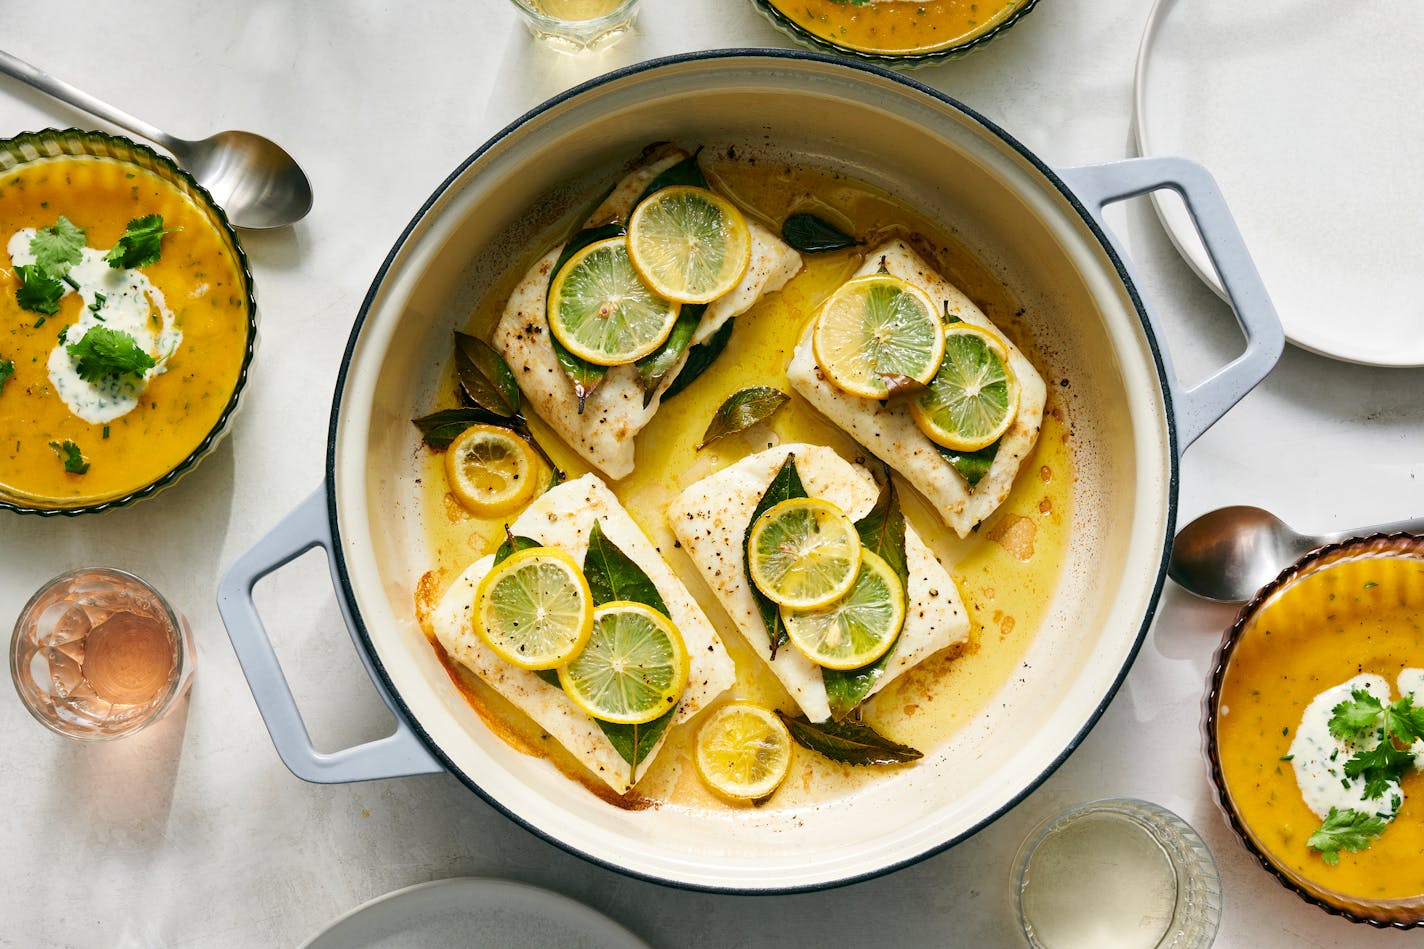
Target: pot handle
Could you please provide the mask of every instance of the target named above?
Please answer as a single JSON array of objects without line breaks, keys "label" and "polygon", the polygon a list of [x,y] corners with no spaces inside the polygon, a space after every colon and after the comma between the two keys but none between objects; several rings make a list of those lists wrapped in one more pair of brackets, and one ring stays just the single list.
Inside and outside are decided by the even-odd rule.
[{"label": "pot handle", "polygon": [[[1270,373],[1284,350],[1283,328],[1236,225],[1214,179],[1205,168],[1192,161],[1174,157],[1148,157],[1058,170],[1058,174],[1074,191],[1111,242],[1124,266],[1130,268],[1129,258],[1102,216],[1106,205],[1170,187],[1183,199],[1223,286],[1247,344],[1241,355],[1198,384],[1185,389],[1174,372],[1165,349],[1160,351],[1177,426],[1179,455]],[[1150,307],[1144,306],[1157,337],[1162,338]]]},{"label": "pot handle", "polygon": [[343,783],[439,772],[446,770],[412,730],[388,692],[358,638],[348,604],[338,592],[337,599],[348,630],[375,689],[396,718],[396,731],[384,738],[331,753],[320,753],[313,745],[268,634],[256,608],[252,594],[256,582],[315,547],[323,548],[336,590],[341,588],[331,557],[334,542],[326,506],[326,485],[321,486],[230,567],[218,585],[218,608],[257,705],[281,759],[298,778],[315,783]]}]

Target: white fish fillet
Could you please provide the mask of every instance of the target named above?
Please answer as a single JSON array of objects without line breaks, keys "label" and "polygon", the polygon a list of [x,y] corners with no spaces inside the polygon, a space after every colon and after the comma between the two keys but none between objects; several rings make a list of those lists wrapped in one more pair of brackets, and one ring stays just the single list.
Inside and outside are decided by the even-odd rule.
[{"label": "white fish fillet", "polygon": [[[634,468],[636,434],[657,414],[662,393],[681,369],[687,354],[671,369],[647,406],[634,366],[612,367],[580,412],[571,383],[559,366],[547,328],[545,298],[561,246],[550,251],[533,266],[513,292],[491,341],[510,365],[523,393],[539,416],[574,450],[614,480],[626,477]],[[693,344],[703,342],[728,320],[746,311],[763,296],[780,289],[801,269],[800,255],[760,224],[748,218],[752,239],[751,262],[739,286],[709,305],[694,333]],[[589,218],[586,225],[626,218],[644,189],[661,172],[687,155],[678,149],[627,175]]]},{"label": "white fish fillet", "polygon": [[[689,719],[735,682],[735,666],[707,617],[606,485],[592,474],[550,489],[510,525],[513,532],[564,550],[582,564],[593,523],[598,520],[605,535],[649,576],[668,608],[669,616],[684,639],[690,658],[689,681],[675,715],[672,728]],[[559,688],[503,660],[482,641],[472,628],[473,599],[477,586],[493,565],[492,554],[471,565],[452,585],[429,616],[432,628],[447,653],[490,685],[544,729],[617,793],[625,793],[642,777],[661,748],[667,734],[637,768],[636,780],[630,780],[630,767],[592,718],[576,706]]]},{"label": "white fish fillet", "polygon": [[995,332],[1005,343],[1011,369],[1019,385],[1019,407],[1014,421],[1003,437],[990,469],[973,489],[918,428],[905,405],[852,396],[831,385],[817,365],[812,344],[814,321],[809,322],[796,347],[786,375],[793,388],[824,415],[903,476],[928,499],[947,525],[963,538],[1006,499],[1021,466],[1038,437],[1046,400],[1045,383],[1028,359],[997,328],[973,302],[940,275],[902,241],[893,240],[871,251],[855,277],[877,272],[882,261],[889,273],[924,289],[937,305],[960,319]]},{"label": "white fish fillet", "polygon": [[[744,537],[757,504],[788,454],[795,454],[798,473],[809,496],[830,501],[857,521],[871,510],[879,493],[873,478],[863,467],[847,462],[829,448],[805,444],[787,444],[756,453],[688,487],[673,502],[666,513],[675,534],[747,643],[770,667],[811,721],[825,721],[831,713],[820,669],[790,644],[783,646],[772,660],[769,640],[745,572]],[[871,690],[872,694],[927,657],[968,637],[969,621],[955,583],[914,530],[907,523],[906,550],[909,573],[906,621],[885,672]]]}]

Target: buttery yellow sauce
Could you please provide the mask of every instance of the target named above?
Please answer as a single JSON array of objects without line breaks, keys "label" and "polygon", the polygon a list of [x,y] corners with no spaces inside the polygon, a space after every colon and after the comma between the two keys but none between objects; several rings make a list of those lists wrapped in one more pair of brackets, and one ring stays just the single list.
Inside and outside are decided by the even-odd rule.
[{"label": "buttery yellow sauce", "polygon": [[966,42],[997,26],[1024,4],[1025,0],[926,0],[922,2],[881,2],[858,5],[839,0],[771,0],[771,5],[792,21],[814,35],[836,45],[856,51],[899,54],[932,52]]},{"label": "buttery yellow sauce", "polygon": [[[14,374],[0,391],[0,493],[38,506],[69,507],[121,497],[149,485],[183,462],[213,429],[230,402],[247,352],[250,318],[246,287],[231,246],[198,205],[159,177],[136,166],[101,158],[60,158],[27,163],[0,177],[0,361],[13,361]],[[46,363],[61,331],[76,323],[85,305],[78,293],[67,293],[57,314],[45,317],[20,307],[15,296],[20,283],[3,252],[4,243],[20,229],[51,227],[61,214],[86,231],[87,246],[107,249],[118,242],[130,220],[156,212],[173,232],[163,236],[160,260],[141,270],[164,295],[183,339],[163,373],[152,377],[135,409],[105,424],[92,424],[72,413],[53,389]],[[51,442],[76,444],[90,468],[83,474],[69,473]]]},{"label": "buttery yellow sauce", "polygon": [[[1072,447],[1057,395],[1051,390],[1043,429],[1007,501],[968,540],[960,540],[913,490],[901,483],[901,502],[910,523],[955,577],[971,620],[970,640],[933,657],[896,679],[863,706],[865,720],[888,737],[928,753],[985,709],[991,697],[1010,679],[1040,625],[1063,564],[1071,525]],[[792,441],[829,445],[847,459],[866,461],[864,450],[796,395],[769,421],[696,451],[707,422],[728,395],[750,385],[773,385],[790,394],[784,371],[800,333],[822,301],[862,263],[859,252],[805,255],[805,269],[786,286],[738,318],[726,351],[687,389],[665,404],[638,437],[636,470],[611,487],[702,606],[737,665],[738,684],[718,702],[742,699],[795,712],[795,704],[776,677],[745,643],[676,541],[662,513],[681,489],[755,451]],[[816,169],[706,156],[703,164],[715,186],[752,215],[776,223],[795,210],[813,210],[858,235],[907,236],[1027,354],[1048,381],[1059,378],[1020,324],[1018,305],[1006,287],[941,228],[868,186]],[[468,563],[497,547],[507,518],[484,522],[468,514],[447,491],[442,456],[429,452],[421,479],[423,512],[437,561],[416,595],[421,616]],[[699,718],[671,731],[655,762],[622,806],[644,806],[651,801],[700,808],[732,808],[701,783],[691,756]],[[605,799],[609,790],[521,713],[471,673],[446,663],[473,707],[516,750],[545,756]],[[790,775],[766,807],[789,807],[844,795],[895,770],[845,766],[795,747]],[[487,338],[527,260],[488,293],[474,315],[468,331]],[[542,445],[570,478],[593,470],[536,419],[530,421]],[[456,404],[454,378],[446,380],[440,407]]]},{"label": "buttery yellow sauce", "polygon": [[1362,672],[1382,675],[1393,689],[1402,669],[1424,666],[1424,561],[1402,558],[1342,562],[1305,578],[1268,605],[1241,634],[1223,678],[1216,727],[1221,766],[1233,808],[1272,860],[1312,888],[1373,900],[1424,896],[1424,778],[1417,772],[1405,776],[1400,786],[1405,800],[1396,817],[1364,852],[1341,852],[1338,865],[1330,867],[1306,842],[1322,820],[1305,805],[1291,764],[1285,760],[1305,708],[1317,694]]}]

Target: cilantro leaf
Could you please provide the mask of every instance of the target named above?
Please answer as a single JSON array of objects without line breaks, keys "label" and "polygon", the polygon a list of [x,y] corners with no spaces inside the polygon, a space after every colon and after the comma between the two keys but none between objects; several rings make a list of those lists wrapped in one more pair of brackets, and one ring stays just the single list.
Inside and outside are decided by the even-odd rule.
[{"label": "cilantro leaf", "polygon": [[1366,782],[1364,793],[1368,799],[1380,798],[1391,783],[1397,783],[1414,766],[1414,757],[1411,752],[1398,750],[1390,738],[1384,737],[1377,746],[1366,751],[1359,751],[1344,763],[1343,770],[1346,776],[1352,779],[1363,776]]},{"label": "cilantro leaf", "polygon": [[1381,701],[1366,690],[1357,688],[1352,691],[1351,698],[1336,705],[1333,709],[1328,725],[1331,735],[1342,740],[1357,740],[1376,727],[1383,708]]},{"label": "cilantro leaf", "polygon": [[14,364],[12,360],[0,360],[0,393],[3,393],[5,385],[14,374]]},{"label": "cilantro leaf", "polygon": [[114,377],[126,374],[141,377],[156,364],[156,360],[140,347],[130,334],[105,327],[96,326],[89,329],[79,341],[66,345],[66,350],[74,361],[77,374],[87,382],[96,382],[107,377]]},{"label": "cilantro leaf", "polygon": [[55,450],[63,460],[65,471],[74,474],[86,474],[90,466],[84,459],[81,450],[73,440],[66,440],[62,443],[50,441],[49,446]]},{"label": "cilantro leaf", "polygon": [[55,315],[59,309],[59,302],[65,291],[65,287],[59,279],[49,276],[37,265],[15,265],[14,270],[22,285],[16,290],[16,300],[23,309],[47,315]]},{"label": "cilantro leaf", "polygon": [[1339,851],[1359,852],[1369,847],[1372,840],[1378,838],[1385,829],[1386,823],[1382,818],[1350,809],[1340,810],[1332,806],[1322,826],[1307,840],[1307,845],[1320,853],[1325,863],[1333,866],[1339,863]]},{"label": "cilantro leaf", "polygon": [[39,229],[30,243],[30,251],[36,258],[36,266],[46,275],[57,280],[63,278],[73,265],[80,263],[85,242],[85,230],[78,227],[61,214],[54,226]]},{"label": "cilantro leaf", "polygon": [[164,229],[161,215],[151,214],[129,221],[124,234],[113,248],[106,254],[105,259],[115,269],[142,267],[157,262],[160,256],[162,235],[172,231]]},{"label": "cilantro leaf", "polygon": [[1409,744],[1424,737],[1424,707],[1414,707],[1412,696],[1406,695],[1396,701],[1384,711],[1386,732],[1404,744]]}]

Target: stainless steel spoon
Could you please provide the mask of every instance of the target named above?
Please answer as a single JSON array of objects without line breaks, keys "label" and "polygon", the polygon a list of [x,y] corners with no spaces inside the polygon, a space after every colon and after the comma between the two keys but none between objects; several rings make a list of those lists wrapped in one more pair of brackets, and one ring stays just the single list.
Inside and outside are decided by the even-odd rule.
[{"label": "stainless steel spoon", "polygon": [[8,75],[84,111],[156,143],[174,155],[177,160],[212,196],[237,228],[265,229],[291,225],[309,213],[313,199],[309,180],[293,158],[275,142],[246,131],[225,131],[199,141],[180,139],[119,110],[17,58],[0,49],[0,72]]},{"label": "stainless steel spoon", "polygon": [[1252,506],[1232,506],[1211,511],[1192,521],[1177,533],[1169,561],[1168,575],[1186,590],[1204,598],[1231,603],[1243,602],[1307,552],[1340,540],[1377,533],[1424,532],[1424,517],[1316,536],[1298,533],[1268,511]]}]

